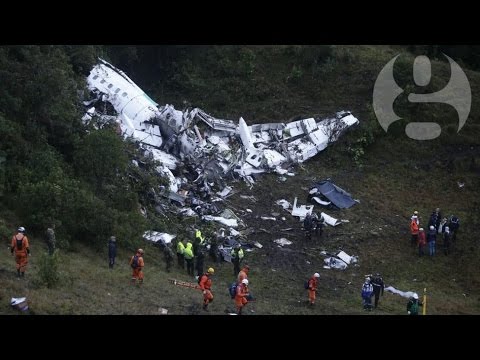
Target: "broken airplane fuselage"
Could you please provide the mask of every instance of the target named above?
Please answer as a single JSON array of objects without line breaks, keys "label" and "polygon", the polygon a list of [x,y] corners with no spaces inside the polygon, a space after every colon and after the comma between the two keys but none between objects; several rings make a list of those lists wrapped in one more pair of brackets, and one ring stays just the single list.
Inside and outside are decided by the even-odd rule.
[{"label": "broken airplane fuselage", "polygon": [[217,181],[227,175],[236,175],[253,184],[252,174],[268,172],[286,173],[285,166],[293,163],[302,163],[327,147],[332,142],[347,128],[359,122],[350,112],[341,111],[333,118],[317,121],[313,117],[288,123],[274,123],[249,125],[240,117],[238,124],[230,120],[217,119],[198,108],[181,111],[177,110],[171,105],[159,106],[132,81],[125,73],[103,60],[90,71],[87,81],[89,90],[95,95],[95,99],[83,103],[89,107],[83,119],[86,123],[95,116],[99,118],[112,119],[111,115],[102,114],[94,107],[95,100],[110,103],[116,112],[114,120],[119,124],[123,136],[134,138],[139,143],[168,169],[173,170],[181,161],[194,167],[199,177],[208,182]]}]

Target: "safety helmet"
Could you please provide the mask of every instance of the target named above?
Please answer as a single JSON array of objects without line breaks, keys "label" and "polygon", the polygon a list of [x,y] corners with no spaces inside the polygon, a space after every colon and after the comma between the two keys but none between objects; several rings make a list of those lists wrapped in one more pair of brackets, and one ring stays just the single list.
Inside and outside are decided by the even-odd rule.
[{"label": "safety helmet", "polygon": [[319,278],[320,276],[320,274],[319,273],[315,273],[314,276],[315,278]]},{"label": "safety helmet", "polygon": [[140,248],[140,249],[137,250],[138,253],[143,254],[144,254],[144,250]]},{"label": "safety helmet", "polygon": [[116,241],[116,237],[115,236],[111,236],[111,238],[109,238],[113,241]]},{"label": "safety helmet", "polygon": [[208,268],[207,272],[210,274],[214,274],[214,269],[210,267],[211,268]]},{"label": "safety helmet", "polygon": [[430,225],[429,229],[432,230],[434,230],[434,226],[432,225]]},{"label": "safety helmet", "polygon": [[413,296],[414,299],[418,300],[418,298],[419,298],[417,293],[414,293]]},{"label": "safety helmet", "polygon": [[242,282],[242,284],[248,285],[249,283],[248,279],[243,279]]},{"label": "safety helmet", "polygon": [[25,228],[24,227],[20,227],[16,230],[19,232],[25,233],[23,232],[25,232]]},{"label": "safety helmet", "polygon": [[447,232],[447,234],[450,230],[450,229],[447,225],[445,228],[445,232]]},{"label": "safety helmet", "polygon": [[424,231],[424,228],[420,228],[419,231]]},{"label": "safety helmet", "polygon": [[365,282],[370,283],[371,279],[370,277],[366,277]]},{"label": "safety helmet", "polygon": [[417,215],[418,215],[418,211],[414,211],[414,214]]}]

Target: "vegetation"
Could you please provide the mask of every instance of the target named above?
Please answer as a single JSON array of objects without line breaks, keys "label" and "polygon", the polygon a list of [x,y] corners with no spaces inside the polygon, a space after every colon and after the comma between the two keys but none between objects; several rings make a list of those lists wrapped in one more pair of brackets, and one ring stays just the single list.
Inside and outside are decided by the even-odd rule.
[{"label": "vegetation", "polygon": [[[33,250],[25,281],[16,281],[9,252],[0,252],[0,313],[12,313],[5,299],[28,293],[33,314],[157,314],[162,306],[174,314],[199,314],[200,294],[167,284],[170,277],[186,278],[183,272],[166,273],[160,250],[141,241],[141,235],[146,229],[163,230],[185,236],[194,220],[158,215],[150,192],[166,182],[155,173],[156,163],[144,158],[143,172],[130,161],[140,155],[137,146],[118,137],[114,128],[106,127],[99,131],[82,124],[82,100],[87,96],[85,77],[99,55],[123,70],[158,103],[171,103],[177,108],[195,105],[218,117],[236,119],[243,115],[248,123],[286,121],[303,117],[324,117],[340,110],[351,110],[361,123],[323,152],[297,169],[297,176],[280,183],[276,176],[265,176],[251,190],[240,183],[234,184],[238,193],[229,199],[231,207],[255,209],[249,220],[257,232],[251,236],[266,247],[246,255],[253,266],[252,287],[259,300],[252,308],[258,314],[361,314],[359,291],[364,274],[379,270],[387,283],[400,289],[421,291],[427,286],[432,296],[430,314],[479,314],[480,280],[477,274],[478,242],[475,232],[480,222],[478,204],[480,133],[478,98],[473,97],[472,110],[464,128],[457,133],[456,112],[446,104],[409,104],[408,93],[420,91],[413,85],[412,64],[415,55],[426,54],[432,59],[432,81],[425,91],[436,91],[448,83],[449,65],[442,52],[460,63],[469,79],[473,95],[480,90],[478,46],[308,46],[304,45],[242,46],[0,46],[0,238],[7,247],[17,225],[26,226]],[[328,228],[325,237],[316,244],[305,243],[298,232],[291,235],[292,247],[281,250],[271,244],[276,232],[256,218],[276,212],[273,202],[286,196],[304,198],[309,183],[328,176],[362,202],[356,207],[333,214],[351,222],[342,229]],[[408,219],[413,209],[421,212],[424,224],[433,208],[440,206],[445,215],[455,213],[462,219],[461,238],[451,255],[420,258],[409,248]],[[372,87],[381,68],[397,53],[402,53],[395,65],[395,79],[405,91],[397,100],[398,115],[403,117],[385,133],[379,125],[371,106]],[[359,256],[360,264],[344,272],[322,271],[319,304],[314,310],[304,307],[303,279],[324,265],[318,250],[335,250],[339,248]],[[442,136],[432,141],[413,141],[404,135],[405,124],[416,119],[434,121],[442,125]],[[225,291],[232,274],[230,265],[216,264],[216,300],[211,312],[220,314],[233,307]],[[128,258],[139,244],[146,248],[146,282],[143,288],[130,288]],[[44,229],[55,222],[59,257],[51,258],[42,255]],[[404,314],[405,300],[393,295],[385,295],[379,314]],[[118,265],[113,272],[107,268],[106,241],[114,233],[119,243]],[[255,195],[260,200],[253,205],[238,194]],[[285,226],[298,228],[298,222],[287,219]],[[284,284],[272,295],[271,283]]]}]

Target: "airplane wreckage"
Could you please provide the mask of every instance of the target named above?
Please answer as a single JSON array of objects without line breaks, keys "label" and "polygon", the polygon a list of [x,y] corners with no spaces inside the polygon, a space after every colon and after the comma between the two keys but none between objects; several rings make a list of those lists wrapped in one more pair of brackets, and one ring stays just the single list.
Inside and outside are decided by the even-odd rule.
[{"label": "airplane wreckage", "polygon": [[[345,129],[359,122],[349,111],[338,112],[334,117],[320,120],[311,118],[285,123],[272,123],[248,125],[241,116],[238,123],[231,120],[218,119],[197,108],[191,108],[183,111],[177,110],[171,105],[159,106],[123,72],[100,58],[99,63],[93,67],[87,79],[88,88],[92,96],[91,100],[83,102],[87,110],[82,120],[86,123],[95,118],[105,122],[115,121],[124,138],[132,138],[140,144],[145,153],[157,160],[163,165],[158,168],[159,174],[169,178],[171,188],[163,190],[162,195],[182,205],[189,204],[191,208],[181,209],[185,215],[192,215],[194,209],[198,216],[207,216],[206,220],[216,220],[229,227],[236,227],[237,221],[234,214],[228,218],[216,215],[220,212],[209,195],[227,196],[231,189],[224,181],[229,178],[241,178],[253,186],[255,174],[270,172],[293,175],[288,169],[292,165],[306,161],[324,149],[338,138]],[[190,181],[181,173],[176,178],[171,171],[188,169]],[[107,114],[100,110],[106,108],[105,104],[110,104],[114,111]],[[197,185],[197,192],[182,190],[193,184]],[[214,186],[219,191],[213,192]]]}]

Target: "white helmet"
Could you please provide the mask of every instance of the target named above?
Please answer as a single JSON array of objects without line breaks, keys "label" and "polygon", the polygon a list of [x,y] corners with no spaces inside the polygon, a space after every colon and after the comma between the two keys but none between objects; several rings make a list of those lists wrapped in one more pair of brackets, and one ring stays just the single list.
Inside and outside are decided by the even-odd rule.
[{"label": "white helmet", "polygon": [[248,285],[249,283],[248,279],[243,279],[242,282],[242,284]]},{"label": "white helmet", "polygon": [[24,227],[20,227],[16,230],[19,232],[25,233],[23,232],[25,232],[25,228]]},{"label": "white helmet", "polygon": [[434,226],[432,224],[429,228],[430,230],[434,230]]},{"label": "white helmet", "polygon": [[413,296],[414,299],[418,300],[418,298],[419,298],[417,293],[414,293]]},{"label": "white helmet", "polygon": [[320,276],[320,274],[319,273],[315,273],[314,276],[315,278],[319,278]]}]

